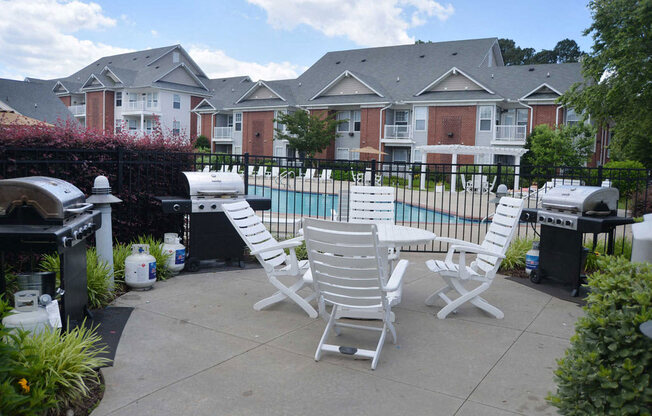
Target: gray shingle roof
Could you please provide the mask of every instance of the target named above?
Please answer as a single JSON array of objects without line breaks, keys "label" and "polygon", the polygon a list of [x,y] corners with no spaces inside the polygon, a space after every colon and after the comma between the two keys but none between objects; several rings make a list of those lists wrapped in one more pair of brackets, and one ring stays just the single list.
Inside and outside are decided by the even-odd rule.
[{"label": "gray shingle roof", "polygon": [[51,91],[51,87],[48,83],[19,81],[4,79],[0,79],[0,101],[9,106],[17,112],[25,116],[49,123],[54,124],[59,120],[63,121],[70,120],[76,123],[75,119],[68,109],[56,95]]}]

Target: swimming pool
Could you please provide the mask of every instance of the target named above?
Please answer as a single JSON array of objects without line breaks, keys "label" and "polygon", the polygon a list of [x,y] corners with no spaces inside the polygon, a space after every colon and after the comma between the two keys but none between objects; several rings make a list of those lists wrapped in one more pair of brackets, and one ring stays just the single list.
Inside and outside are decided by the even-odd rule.
[{"label": "swimming pool", "polygon": [[[277,213],[300,214],[330,218],[332,210],[340,211],[338,195],[285,190],[266,187],[249,185],[249,193],[271,198],[271,212]],[[418,207],[400,202],[395,202],[396,219],[398,223],[413,223],[440,222],[449,223],[476,222],[475,220],[465,219],[431,210]]]}]

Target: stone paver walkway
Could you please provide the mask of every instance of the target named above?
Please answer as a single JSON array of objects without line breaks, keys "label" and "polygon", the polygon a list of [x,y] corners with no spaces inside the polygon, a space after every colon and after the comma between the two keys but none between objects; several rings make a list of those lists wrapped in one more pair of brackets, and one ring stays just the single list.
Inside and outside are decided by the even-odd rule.
[{"label": "stone paver walkway", "polygon": [[[156,285],[155,289],[145,292],[129,292],[116,301],[116,305],[135,307],[123,333],[113,367],[103,369],[106,385],[105,397],[92,416],[119,415],[383,415],[552,415],[557,413],[543,398],[555,387],[552,378],[556,358],[562,357],[582,310],[575,304],[562,301],[499,276],[484,298],[505,311],[505,319],[497,320],[468,304],[444,321],[434,317],[439,308],[424,305],[425,297],[441,285],[441,280],[427,271],[423,262],[434,255],[405,254],[411,263],[406,278],[402,304],[395,308],[399,345],[386,342],[377,370],[370,370],[370,362],[326,354],[319,363],[314,361],[314,353],[325,322],[311,319],[290,301],[257,313],[251,307],[256,301],[274,292],[261,268],[179,276]],[[338,344],[373,347],[375,334],[344,329]]]}]

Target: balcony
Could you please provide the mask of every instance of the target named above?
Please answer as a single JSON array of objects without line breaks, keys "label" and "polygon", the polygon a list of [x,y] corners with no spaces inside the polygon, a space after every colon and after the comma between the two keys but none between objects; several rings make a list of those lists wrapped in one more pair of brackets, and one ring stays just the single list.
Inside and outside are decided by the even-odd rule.
[{"label": "balcony", "polygon": [[87,105],[84,104],[80,105],[73,105],[68,107],[69,111],[74,115],[72,116],[80,117],[84,117],[86,114],[86,106]]},{"label": "balcony", "polygon": [[495,128],[495,136],[492,141],[491,144],[514,145],[525,145],[526,141],[527,130],[527,126],[523,125],[496,125]]},{"label": "balcony", "polygon": [[384,125],[384,134],[383,138],[380,142],[387,144],[399,144],[408,145],[413,143],[412,127],[409,125]]},{"label": "balcony", "polygon": [[214,127],[213,132],[212,141],[218,143],[231,143],[233,139],[232,137],[233,131],[233,127]]},{"label": "balcony", "polygon": [[122,114],[134,113],[153,112],[161,112],[160,102],[156,101],[136,100],[138,101],[129,101],[123,102]]}]

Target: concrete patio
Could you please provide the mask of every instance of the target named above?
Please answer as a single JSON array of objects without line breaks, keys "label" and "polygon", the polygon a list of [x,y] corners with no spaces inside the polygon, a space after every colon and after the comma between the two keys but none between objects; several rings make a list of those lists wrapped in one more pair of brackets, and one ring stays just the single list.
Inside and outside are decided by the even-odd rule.
[{"label": "concrete patio", "polygon": [[[185,274],[158,284],[152,291],[127,293],[115,302],[116,306],[135,307],[122,335],[113,367],[103,369],[106,385],[105,397],[92,415],[370,415],[549,415],[557,413],[544,399],[555,387],[552,378],[556,358],[562,357],[582,310],[576,304],[562,301],[499,276],[484,298],[505,311],[505,319],[497,320],[468,304],[444,321],[434,317],[439,308],[424,305],[424,298],[441,285],[442,281],[426,270],[424,260],[438,256],[404,253],[410,261],[401,304],[395,308],[399,343],[386,342],[377,370],[371,371],[369,361],[326,354],[319,363],[314,361],[314,352],[325,324],[322,319],[312,320],[296,305],[287,301],[259,313],[251,309],[254,302],[275,292],[260,268],[212,273]],[[344,329],[337,343],[366,347],[373,345],[376,334]]]}]

